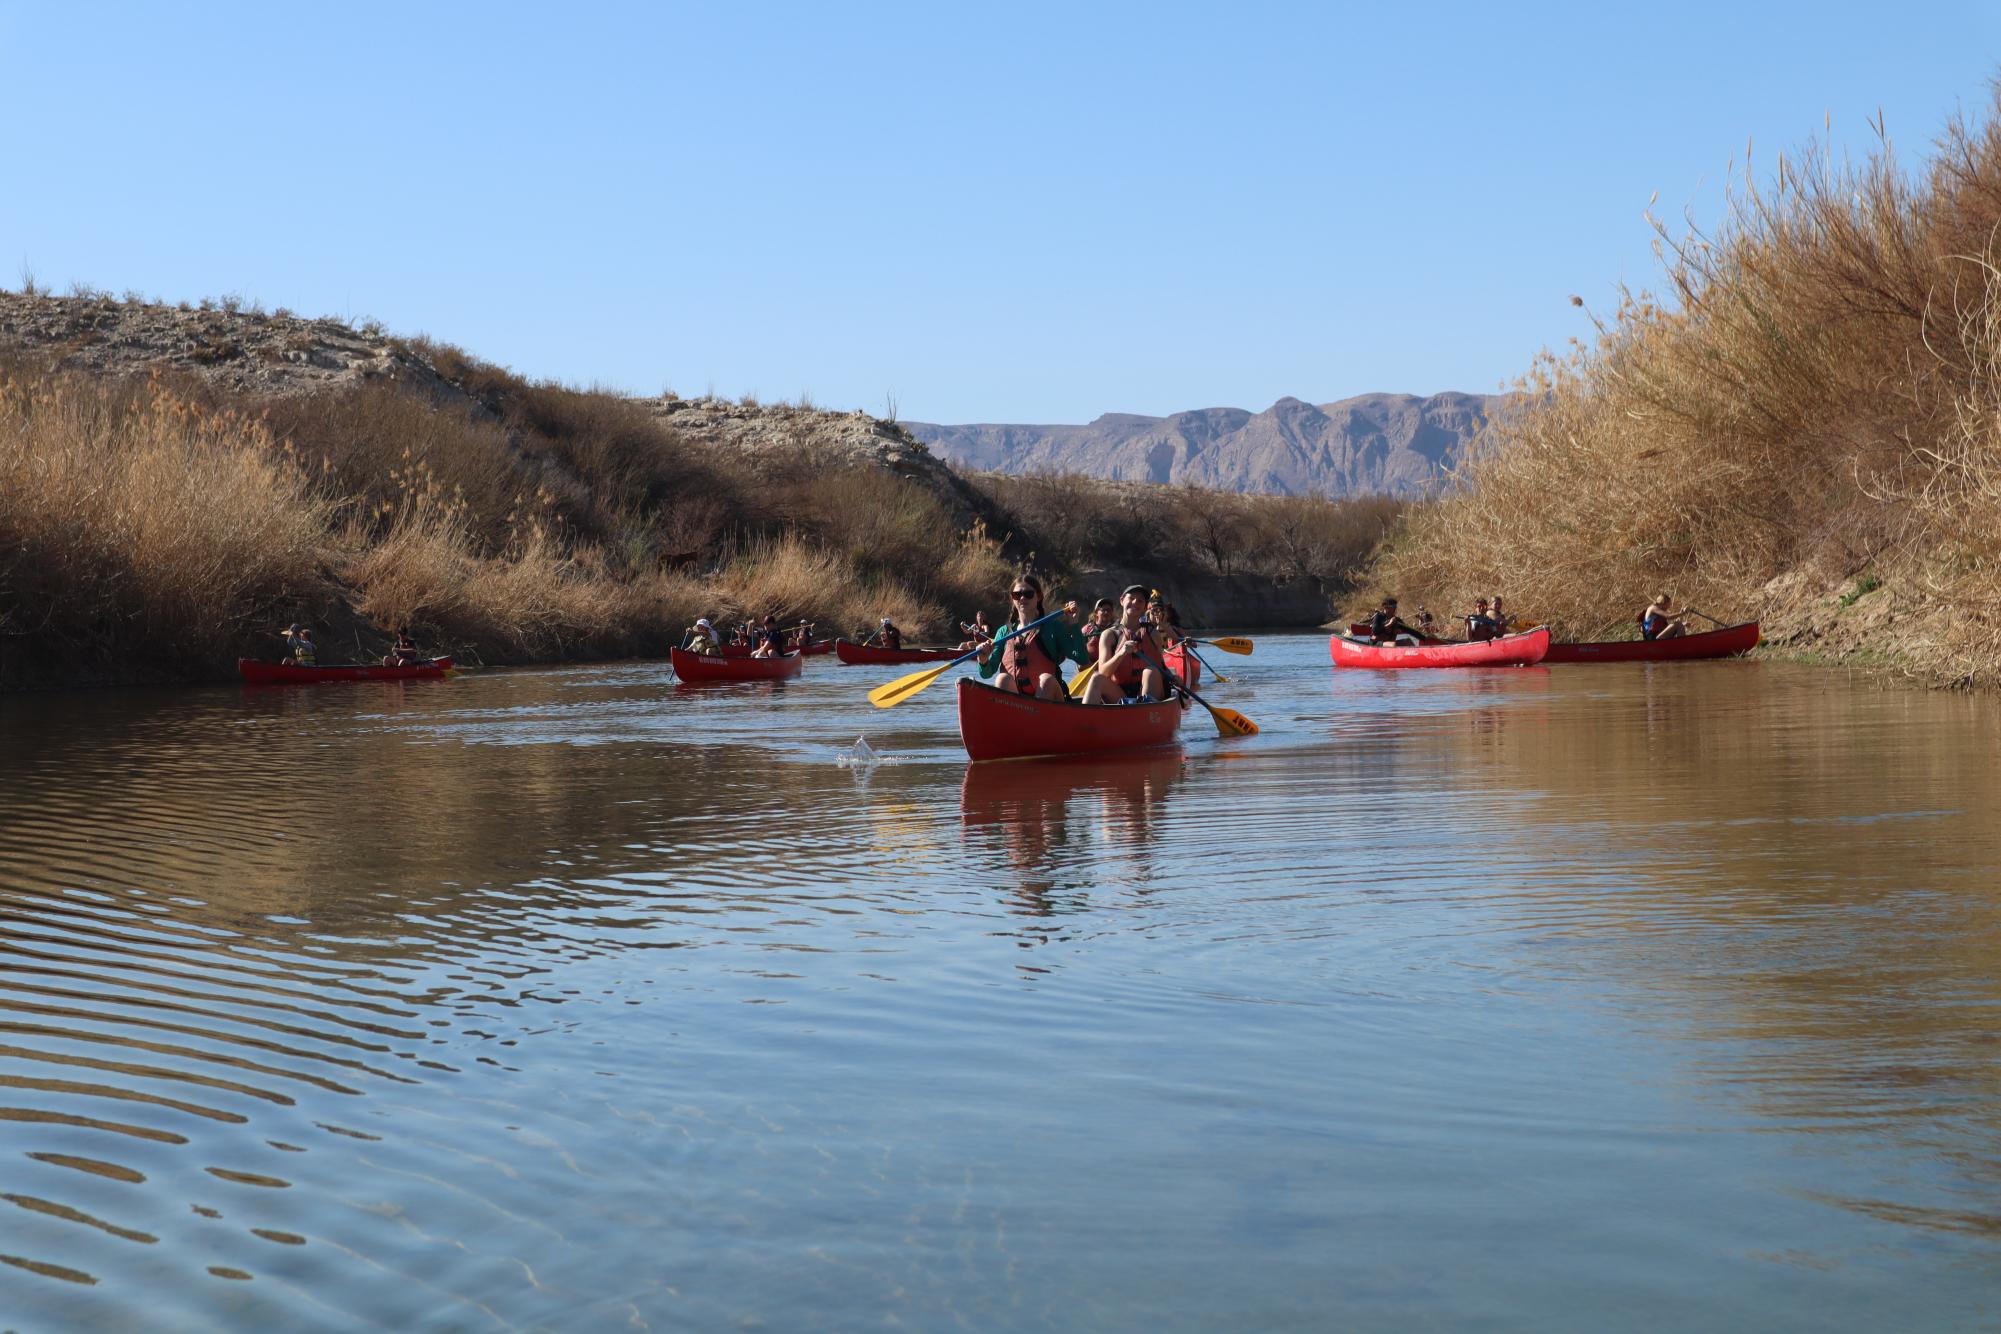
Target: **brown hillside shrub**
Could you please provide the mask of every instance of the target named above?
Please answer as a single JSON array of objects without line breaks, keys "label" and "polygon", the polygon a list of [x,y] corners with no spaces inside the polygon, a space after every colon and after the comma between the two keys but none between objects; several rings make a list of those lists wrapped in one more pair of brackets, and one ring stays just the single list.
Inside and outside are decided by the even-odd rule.
[{"label": "brown hillside shrub", "polygon": [[333,393],[278,399],[262,406],[272,432],[293,447],[303,465],[317,472],[324,494],[348,504],[361,522],[363,536],[386,536],[412,505],[421,507],[452,503],[462,511],[464,539],[481,549],[501,550],[511,541],[515,521],[525,514],[547,512],[552,497],[539,493],[534,474],[523,468],[506,429],[461,407],[441,407],[395,384],[369,383]]},{"label": "brown hillside shrub", "polygon": [[1409,503],[1397,498],[1371,496],[1331,499],[1315,495],[1299,496],[1243,494],[1192,487],[1170,487],[1114,482],[1072,474],[987,474],[970,479],[1015,522],[1044,561],[1067,574],[1108,565],[1165,571],[1183,565],[1208,572],[1286,578],[1313,576],[1339,585],[1352,577],[1379,545]]},{"label": "brown hillside shrub", "polygon": [[328,540],[329,508],[300,468],[281,455],[264,425],[242,414],[204,410],[155,382],[105,386],[47,374],[0,380],[0,626],[13,640],[8,667],[25,680],[45,674],[14,655],[31,646],[47,669],[109,656],[184,666],[224,656],[251,624],[296,597],[318,595]]},{"label": "brown hillside shrub", "polygon": [[824,630],[852,635],[875,625],[881,616],[890,616],[904,630],[920,635],[941,631],[947,619],[942,610],[890,576],[862,574],[839,553],[811,544],[797,536],[758,544],[721,572],[709,589],[715,606],[726,622],[756,620],[771,612],[785,625],[807,618]]}]

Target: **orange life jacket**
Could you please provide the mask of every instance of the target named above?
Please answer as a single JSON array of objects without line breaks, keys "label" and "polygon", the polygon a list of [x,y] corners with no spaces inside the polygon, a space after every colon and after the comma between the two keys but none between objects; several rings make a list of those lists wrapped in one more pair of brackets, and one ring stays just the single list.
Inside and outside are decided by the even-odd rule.
[{"label": "orange life jacket", "polygon": [[1150,623],[1143,620],[1137,630],[1128,632],[1120,625],[1108,626],[1103,634],[1120,634],[1120,648],[1132,643],[1139,646],[1140,654],[1128,658],[1124,664],[1110,674],[1113,681],[1122,687],[1135,687],[1140,684],[1142,674],[1150,662],[1158,662],[1158,647],[1151,642]]},{"label": "orange life jacket", "polygon": [[1002,666],[1015,680],[1017,690],[1025,694],[1034,692],[1043,673],[1053,674],[1061,681],[1061,666],[1042,646],[1039,630],[1011,637],[1003,646]]}]

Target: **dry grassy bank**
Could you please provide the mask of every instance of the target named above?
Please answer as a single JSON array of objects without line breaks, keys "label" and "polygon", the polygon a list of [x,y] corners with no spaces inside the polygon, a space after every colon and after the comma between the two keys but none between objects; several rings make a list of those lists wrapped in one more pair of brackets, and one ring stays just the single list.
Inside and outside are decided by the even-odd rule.
[{"label": "dry grassy bank", "polygon": [[1590,343],[1539,361],[1488,429],[1456,495],[1412,512],[1374,566],[1372,584],[1443,606],[1496,590],[1575,635],[1630,634],[1633,614],[1662,589],[1724,619],[1758,615],[1785,646],[1835,657],[1884,656],[1930,680],[1994,685],[2001,677],[2001,198],[2001,107],[1981,120],[1950,125],[1921,171],[1906,171],[1885,141],[1859,165],[1813,150],[1782,160],[1769,181],[1742,186],[1715,234],[1679,236],[1660,228],[1665,280],[1661,295],[1628,295]]},{"label": "dry grassy bank", "polygon": [[[114,377],[58,370],[46,356],[0,362],[0,686],[228,676],[236,656],[276,656],[275,628],[295,619],[317,626],[324,660],[374,657],[400,624],[429,646],[492,662],[661,654],[695,616],[811,618],[825,630],[852,633],[888,614],[917,635],[956,636],[955,621],[979,606],[997,614],[1006,582],[1023,562],[1086,590],[1083,572],[1113,559],[1156,568],[1169,588],[1176,568],[1337,577],[1354,569],[1397,510],[1393,504],[1254,498],[1063,479],[977,479],[984,515],[969,520],[912,478],[798,443],[748,454],[687,439],[645,401],[525,381],[450,349],[411,344],[441,378],[421,385],[375,380],[307,394],[253,396],[195,376]],[[758,410],[810,435],[816,410],[781,406]]]}]

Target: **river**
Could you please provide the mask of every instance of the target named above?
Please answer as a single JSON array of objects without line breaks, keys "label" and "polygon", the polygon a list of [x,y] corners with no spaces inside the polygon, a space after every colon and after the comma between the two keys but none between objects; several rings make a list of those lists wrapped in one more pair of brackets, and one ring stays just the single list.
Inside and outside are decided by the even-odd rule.
[{"label": "river", "polygon": [[[1222,741],[1198,709],[1179,748],[1090,763],[966,765],[945,684],[885,713],[861,699],[887,672],[812,660],[798,683],[677,690],[663,663],[484,672],[400,685],[82,693],[0,699],[0,1329],[1501,1329],[1991,1329],[2001,1310],[2001,833],[1996,818],[1997,701],[1877,687],[1833,671],[1759,662],[1337,675],[1319,635],[1279,635],[1211,664],[1236,679],[1204,692],[1259,722],[1263,735]],[[837,762],[859,734],[884,758],[870,769]]]}]

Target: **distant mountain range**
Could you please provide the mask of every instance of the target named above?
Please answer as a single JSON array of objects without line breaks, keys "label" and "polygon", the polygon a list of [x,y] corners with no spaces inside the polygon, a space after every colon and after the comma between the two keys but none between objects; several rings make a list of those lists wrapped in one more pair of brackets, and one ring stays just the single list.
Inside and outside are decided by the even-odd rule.
[{"label": "distant mountain range", "polygon": [[1415,494],[1432,488],[1486,421],[1492,396],[1448,391],[1427,397],[1384,393],[1363,395],[1317,406],[1289,396],[1256,414],[1239,408],[1202,408],[1162,417],[1108,413],[1085,425],[939,424],[904,422],[906,429],[955,465],[999,472],[1076,472],[1109,479],[1197,485],[1251,492],[1340,495],[1374,493]]}]

